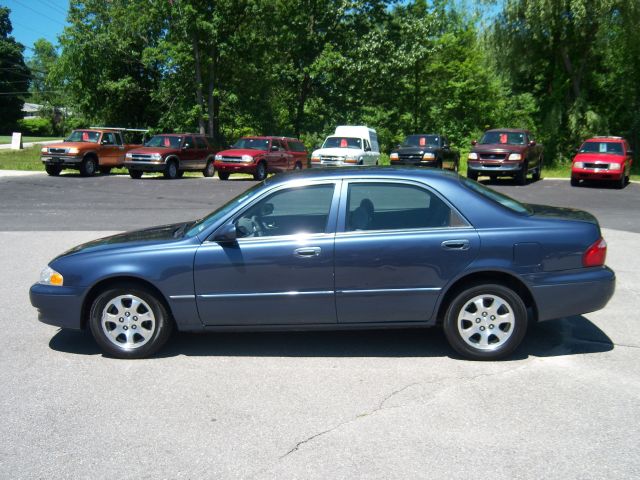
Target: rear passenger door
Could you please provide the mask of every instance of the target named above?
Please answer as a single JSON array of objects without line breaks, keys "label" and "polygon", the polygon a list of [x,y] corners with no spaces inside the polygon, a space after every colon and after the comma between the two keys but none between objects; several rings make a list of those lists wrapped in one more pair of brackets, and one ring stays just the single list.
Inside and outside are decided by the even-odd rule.
[{"label": "rear passenger door", "polygon": [[197,154],[197,158],[193,168],[204,169],[206,165],[206,161],[208,154],[208,147],[204,137],[197,136],[194,137],[196,146]]},{"label": "rear passenger door", "polygon": [[198,162],[198,151],[196,147],[195,141],[193,136],[185,136],[182,147],[180,158],[180,169],[184,170],[193,169],[197,166]]},{"label": "rear passenger door", "polygon": [[434,191],[421,184],[408,181],[367,181],[343,182],[335,246],[335,268],[336,302],[339,323],[423,322],[430,319],[442,288],[477,256],[479,248],[479,238],[476,232],[450,204]]}]

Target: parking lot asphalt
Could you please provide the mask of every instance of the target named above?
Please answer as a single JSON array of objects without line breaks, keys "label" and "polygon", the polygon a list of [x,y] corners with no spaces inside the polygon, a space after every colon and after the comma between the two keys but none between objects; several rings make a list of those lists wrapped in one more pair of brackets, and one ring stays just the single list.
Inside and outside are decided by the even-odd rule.
[{"label": "parking lot asphalt", "polygon": [[[71,230],[76,231],[129,230],[162,224],[184,221],[201,217],[256,183],[248,178],[232,178],[228,181],[201,177],[192,177],[168,181],[159,176],[133,180],[127,175],[98,176],[91,178],[83,178],[76,174],[65,174],[59,177],[50,177],[41,172],[32,175],[0,176],[0,231],[59,230]],[[486,185],[524,202],[546,204],[584,209],[596,215],[603,227],[640,233],[640,209],[633,206],[640,205],[640,184],[631,183],[623,191],[605,187],[571,187],[568,180],[545,180],[516,187],[512,182],[499,180],[492,183],[483,180]]]},{"label": "parking lot asphalt", "polygon": [[[27,293],[42,267],[55,255],[76,244],[117,231],[199,216],[254,182],[203,179],[133,181],[126,178],[59,179],[36,176],[0,178],[1,231],[0,236],[0,284],[2,341],[0,348],[0,478],[346,478],[398,479],[417,478],[639,478],[640,466],[640,327],[635,314],[640,308],[640,261],[636,255],[640,234],[624,218],[637,219],[637,184],[622,191],[579,189],[577,195],[594,191],[609,249],[607,262],[617,273],[617,293],[603,311],[543,323],[532,328],[517,355],[503,362],[472,362],[456,358],[439,330],[354,332],[180,334],[155,358],[131,362],[103,357],[88,333],[64,331],[39,323]],[[555,203],[563,182],[542,181],[522,188],[499,183],[496,188],[534,203]],[[617,206],[620,216],[603,215]]]}]

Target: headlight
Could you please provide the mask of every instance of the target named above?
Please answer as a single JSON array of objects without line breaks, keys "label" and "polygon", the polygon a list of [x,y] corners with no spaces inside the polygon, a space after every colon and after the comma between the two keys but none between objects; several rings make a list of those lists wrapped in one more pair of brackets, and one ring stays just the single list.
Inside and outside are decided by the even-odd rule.
[{"label": "headlight", "polygon": [[217,161],[221,161],[223,158],[223,156],[219,154],[216,154],[215,156],[215,160]]},{"label": "headlight", "polygon": [[130,153],[126,153],[126,158],[128,159],[132,159],[133,157],[134,156]]},{"label": "headlight", "polygon": [[162,160],[162,154],[158,153],[153,153],[155,154],[151,154],[151,158],[154,160]]},{"label": "headlight", "polygon": [[477,160],[478,158],[478,157],[477,153],[473,153],[473,152],[468,154],[468,160]]},{"label": "headlight", "polygon": [[63,286],[63,276],[48,266],[41,271],[40,278],[38,283],[46,285]]},{"label": "headlight", "polygon": [[582,162],[574,162],[573,166],[576,168],[584,168],[584,163]]},{"label": "headlight", "polygon": [[242,155],[241,160],[243,162],[253,162],[254,158],[253,156],[249,155]]},{"label": "headlight", "polygon": [[622,164],[616,163],[613,163],[609,164],[609,170],[614,171],[620,171],[622,168]]},{"label": "headlight", "polygon": [[435,158],[435,157],[434,153],[428,152],[423,154],[423,160],[434,160]]},{"label": "headlight", "polygon": [[79,153],[79,149],[75,147],[72,147],[68,149],[68,153],[71,154],[77,154]]},{"label": "headlight", "polygon": [[46,147],[42,147],[41,149],[41,153],[48,153],[48,148]]},{"label": "headlight", "polygon": [[390,159],[391,161],[395,161],[399,160],[399,156],[397,152],[396,154],[395,152],[390,154]]},{"label": "headlight", "polygon": [[522,159],[522,158],[521,154],[517,154],[513,153],[509,155],[508,160],[513,161],[518,161]]}]

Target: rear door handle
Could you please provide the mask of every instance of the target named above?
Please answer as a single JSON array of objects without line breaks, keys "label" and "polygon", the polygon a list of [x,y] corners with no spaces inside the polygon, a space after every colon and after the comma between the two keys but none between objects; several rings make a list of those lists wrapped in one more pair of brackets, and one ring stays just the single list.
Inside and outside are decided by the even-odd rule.
[{"label": "rear door handle", "polygon": [[470,247],[469,241],[464,239],[460,240],[448,240],[441,243],[442,248],[449,250],[468,250]]},{"label": "rear door handle", "polygon": [[305,258],[319,256],[321,252],[321,248],[319,247],[302,247],[304,248],[299,248],[294,251],[294,255],[298,257]]}]

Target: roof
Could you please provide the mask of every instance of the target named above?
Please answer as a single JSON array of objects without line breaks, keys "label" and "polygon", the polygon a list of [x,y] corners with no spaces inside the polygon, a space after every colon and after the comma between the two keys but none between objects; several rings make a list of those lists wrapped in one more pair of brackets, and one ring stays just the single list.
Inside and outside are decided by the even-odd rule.
[{"label": "roof", "polygon": [[344,167],[322,168],[313,168],[297,171],[283,172],[268,178],[266,181],[269,184],[276,184],[290,180],[294,177],[301,179],[335,179],[357,177],[361,178],[384,179],[432,179],[457,180],[460,176],[453,172],[447,170],[400,166],[378,166],[376,167]]},{"label": "roof", "polygon": [[270,139],[287,140],[302,141],[298,139],[293,137],[277,136],[270,136],[250,135],[245,135],[240,138],[246,138],[263,139],[265,140]]},{"label": "roof", "polygon": [[596,136],[585,140],[585,142],[596,141],[607,140],[621,142],[625,141],[626,140],[622,137],[618,136]]},{"label": "roof", "polygon": [[486,132],[505,132],[524,133],[528,133],[530,132],[526,129],[516,128],[496,128],[494,129],[486,130]]}]

